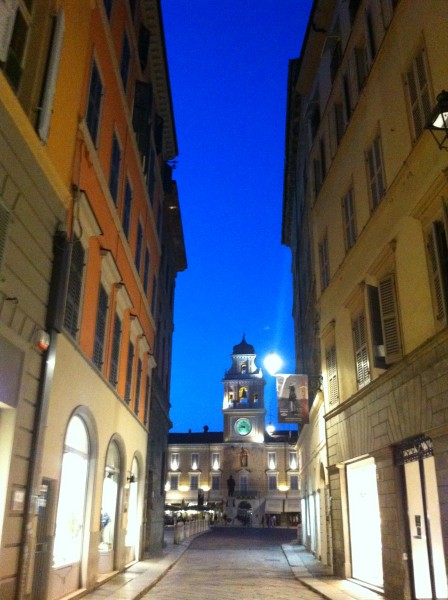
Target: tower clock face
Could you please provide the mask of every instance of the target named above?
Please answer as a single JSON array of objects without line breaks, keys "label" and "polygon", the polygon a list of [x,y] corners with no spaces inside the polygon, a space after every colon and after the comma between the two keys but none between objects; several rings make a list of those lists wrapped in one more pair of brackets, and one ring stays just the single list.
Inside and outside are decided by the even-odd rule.
[{"label": "tower clock face", "polygon": [[249,419],[245,418],[239,418],[235,423],[235,431],[240,435],[244,436],[248,435],[251,431],[252,429],[252,425]]}]

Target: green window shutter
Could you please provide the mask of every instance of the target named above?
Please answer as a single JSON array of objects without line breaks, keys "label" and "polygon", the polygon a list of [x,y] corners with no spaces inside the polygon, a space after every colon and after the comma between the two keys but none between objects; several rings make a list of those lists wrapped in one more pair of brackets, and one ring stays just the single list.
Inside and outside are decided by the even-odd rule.
[{"label": "green window shutter", "polygon": [[402,358],[402,347],[397,305],[394,275],[390,274],[379,282],[379,294],[381,318],[385,351],[385,356],[386,364],[390,364]]}]

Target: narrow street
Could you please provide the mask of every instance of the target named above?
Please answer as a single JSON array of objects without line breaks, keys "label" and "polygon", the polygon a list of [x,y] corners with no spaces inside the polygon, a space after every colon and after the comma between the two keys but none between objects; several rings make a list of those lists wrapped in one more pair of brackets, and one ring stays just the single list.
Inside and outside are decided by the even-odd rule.
[{"label": "narrow street", "polygon": [[170,600],[177,598],[184,600],[209,600],[213,598],[217,600],[293,600],[316,600],[321,597],[296,580],[282,550],[282,544],[290,544],[295,538],[296,534],[295,530],[250,528],[218,528],[195,539],[182,557],[160,582],[143,597],[148,600]]}]

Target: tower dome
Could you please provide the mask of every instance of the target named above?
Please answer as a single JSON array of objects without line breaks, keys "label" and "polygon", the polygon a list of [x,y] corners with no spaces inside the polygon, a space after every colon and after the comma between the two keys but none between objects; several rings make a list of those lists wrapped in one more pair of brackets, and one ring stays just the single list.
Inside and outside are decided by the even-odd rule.
[{"label": "tower dome", "polygon": [[254,355],[255,353],[254,347],[250,344],[247,343],[245,339],[245,334],[243,334],[243,337],[241,342],[233,347],[233,354],[236,355]]}]

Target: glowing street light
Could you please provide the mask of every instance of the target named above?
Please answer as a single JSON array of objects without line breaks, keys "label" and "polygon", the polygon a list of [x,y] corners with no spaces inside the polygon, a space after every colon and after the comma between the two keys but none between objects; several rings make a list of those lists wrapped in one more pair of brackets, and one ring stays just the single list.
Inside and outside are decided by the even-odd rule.
[{"label": "glowing street light", "polygon": [[273,376],[277,373],[283,364],[283,362],[279,355],[271,351],[264,360],[264,365],[269,374]]}]

